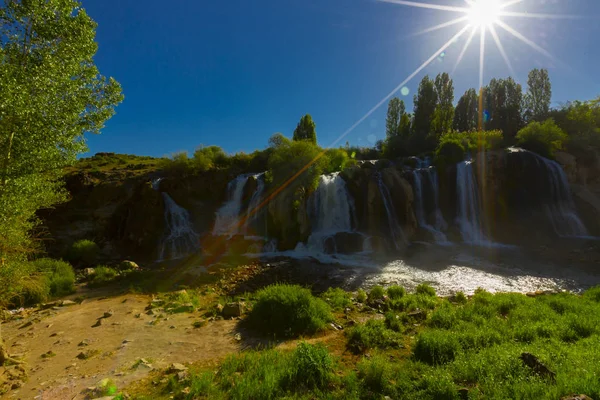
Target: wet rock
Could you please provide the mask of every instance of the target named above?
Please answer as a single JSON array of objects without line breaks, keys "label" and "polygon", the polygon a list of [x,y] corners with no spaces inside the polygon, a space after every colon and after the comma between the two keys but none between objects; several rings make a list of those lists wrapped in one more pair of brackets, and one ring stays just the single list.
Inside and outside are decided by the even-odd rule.
[{"label": "wet rock", "polygon": [[530,353],[523,352],[520,357],[524,364],[533,370],[536,374],[549,379],[552,381],[555,381],[556,376],[554,372],[550,371],[536,356]]},{"label": "wet rock", "polygon": [[242,315],[244,311],[244,304],[240,302],[236,302],[234,303],[229,303],[223,307],[222,313],[223,317],[227,318],[238,317]]}]

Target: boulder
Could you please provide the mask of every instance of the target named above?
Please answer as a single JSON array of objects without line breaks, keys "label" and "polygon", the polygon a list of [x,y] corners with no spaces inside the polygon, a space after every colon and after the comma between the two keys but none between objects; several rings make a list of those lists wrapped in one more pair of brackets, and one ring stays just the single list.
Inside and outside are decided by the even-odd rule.
[{"label": "boulder", "polygon": [[188,368],[184,365],[180,363],[172,363],[167,370],[167,373],[175,373],[184,372],[188,370]]},{"label": "boulder", "polygon": [[140,268],[138,264],[132,261],[128,260],[124,260],[118,265],[118,269],[121,271],[134,270],[139,270]]}]

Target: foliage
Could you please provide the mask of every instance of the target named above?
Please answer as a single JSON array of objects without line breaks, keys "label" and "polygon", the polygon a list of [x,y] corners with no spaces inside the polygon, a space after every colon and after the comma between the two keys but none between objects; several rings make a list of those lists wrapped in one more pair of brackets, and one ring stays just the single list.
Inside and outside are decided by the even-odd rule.
[{"label": "foliage", "polygon": [[583,102],[577,101],[568,103],[558,110],[553,110],[550,115],[556,122],[559,127],[569,136],[569,140],[567,144],[568,150],[576,156],[578,161],[586,165],[592,165],[596,162],[598,157],[597,152],[600,148],[600,97],[594,100]]},{"label": "foliage", "polygon": [[454,98],[454,89],[453,82],[447,73],[437,74],[434,82],[437,99],[436,106],[431,123],[432,133],[437,137],[451,130],[454,116],[454,108],[453,104]]},{"label": "foliage", "polygon": [[71,265],[68,263],[61,260],[56,260],[48,258],[42,258],[32,262],[36,270],[44,275],[48,282],[50,297],[61,297],[73,293],[75,289],[74,285],[75,281],[75,274]]},{"label": "foliage", "polygon": [[393,285],[387,288],[387,293],[388,297],[392,300],[396,300],[401,298],[406,294],[406,290],[402,287],[397,285]]},{"label": "foliage", "polygon": [[483,131],[457,132],[450,132],[442,135],[435,153],[435,162],[438,167],[442,167],[448,165],[452,165],[465,160],[467,154],[474,154],[481,151],[493,150],[502,148],[503,138],[501,131]]},{"label": "foliage", "polygon": [[489,84],[483,91],[484,109],[488,117],[485,121],[485,130],[497,130],[501,131],[507,142],[511,144],[518,131],[523,126],[522,115],[522,99],[523,97],[521,85],[516,83],[512,77],[505,79],[492,79]]},{"label": "foliage", "polygon": [[86,239],[82,239],[77,241],[73,243],[66,256],[69,261],[77,265],[85,266],[89,266],[93,264],[96,260],[98,256],[100,249],[96,243],[90,240]]},{"label": "foliage", "polygon": [[311,114],[307,114],[302,117],[295,130],[293,136],[293,141],[307,141],[312,144],[316,146],[317,142],[316,125],[312,119]]},{"label": "foliage", "polygon": [[419,144],[423,144],[424,140],[431,131],[431,124],[436,108],[438,100],[435,84],[435,81],[430,79],[429,76],[425,76],[421,81],[416,95],[414,97],[414,118],[412,127],[413,135],[421,139]]},{"label": "foliage", "polygon": [[462,132],[475,131],[478,127],[478,112],[479,107],[478,96],[476,90],[471,88],[464,93],[460,98],[457,104],[454,115],[453,124],[453,128],[455,131]]},{"label": "foliage", "polygon": [[360,324],[347,331],[348,343],[348,348],[353,351],[358,353],[366,351],[367,349],[376,348],[382,349],[398,347],[401,341],[401,336],[397,333],[387,328],[384,321],[380,320],[370,319],[364,324]]},{"label": "foliage", "polygon": [[106,266],[97,266],[94,270],[94,274],[92,279],[90,283],[91,286],[98,286],[106,284],[111,282],[115,280],[119,274],[117,270],[113,268]]},{"label": "foliage", "polygon": [[377,286],[372,287],[369,293],[369,301],[373,301],[383,299],[385,295],[385,289],[382,287],[377,285]]},{"label": "foliage", "polygon": [[298,385],[308,388],[325,388],[328,383],[332,380],[333,366],[333,359],[328,350],[322,344],[312,345],[305,342],[300,342],[292,356],[292,366],[288,379],[289,381],[287,387],[294,388]]},{"label": "foliage", "polygon": [[453,165],[465,160],[466,154],[466,150],[464,145],[464,141],[452,134],[447,134],[442,136],[441,140],[435,153],[435,164],[441,171],[447,166]]},{"label": "foliage", "polygon": [[353,307],[352,297],[350,293],[347,292],[340,288],[330,288],[320,296],[332,307],[332,309],[337,311],[342,310]]},{"label": "foliage", "polygon": [[526,121],[542,121],[546,119],[549,113],[552,93],[551,83],[549,78],[548,69],[537,69],[530,70],[528,77],[528,86],[527,91],[524,97],[524,117]]},{"label": "foliage", "polygon": [[303,334],[312,334],[325,328],[327,322],[332,320],[330,308],[323,300],[314,297],[309,290],[298,286],[282,284],[276,284],[267,287],[256,293],[256,302],[249,315],[248,322],[253,328],[262,333],[277,336],[297,336]]},{"label": "foliage", "polygon": [[420,294],[432,297],[435,297],[436,295],[435,289],[429,285],[425,283],[420,283],[416,288],[416,294]]},{"label": "foliage", "polygon": [[359,289],[357,293],[356,300],[360,303],[365,303],[367,299],[367,295],[365,291],[361,289]]},{"label": "foliage", "polygon": [[406,121],[408,117],[406,113],[404,101],[394,96],[389,102],[386,120],[386,138],[397,137],[405,137],[408,135],[410,127],[410,120]]},{"label": "foliage", "polygon": [[537,153],[548,158],[553,158],[555,151],[562,149],[565,141],[567,140],[567,136],[556,124],[553,120],[549,119],[542,123],[538,122],[533,122],[528,125],[519,131],[516,137],[519,146]]}]

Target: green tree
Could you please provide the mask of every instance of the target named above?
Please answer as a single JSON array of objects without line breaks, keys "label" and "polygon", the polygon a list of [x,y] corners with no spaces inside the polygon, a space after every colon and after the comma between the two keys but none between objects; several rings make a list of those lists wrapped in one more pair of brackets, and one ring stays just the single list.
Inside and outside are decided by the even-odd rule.
[{"label": "green tree", "polygon": [[96,24],[86,13],[79,2],[74,0],[4,0],[0,5],[0,257],[9,261],[24,258],[26,252],[33,248],[27,233],[36,225],[35,214],[38,209],[48,207],[65,198],[58,180],[63,167],[74,162],[78,153],[87,150],[84,133],[99,133],[104,124],[114,113],[115,106],[122,101],[121,87],[114,79],[101,76],[93,60],[97,47],[95,36]]},{"label": "green tree", "polygon": [[532,122],[528,125],[520,130],[516,136],[517,144],[521,147],[536,152],[541,155],[548,158],[552,158],[557,150],[561,150],[565,141],[567,140],[567,136],[564,132],[551,118],[542,123],[538,122]]},{"label": "green tree", "polygon": [[400,136],[402,118],[405,114],[405,105],[403,101],[396,97],[393,97],[388,104],[388,108],[386,120],[386,137]]},{"label": "green tree", "polygon": [[522,115],[522,102],[523,95],[521,85],[516,83],[511,77],[504,79],[492,79],[489,84],[484,90],[484,106],[489,116],[485,124],[485,130],[501,130],[506,140],[510,143],[514,142],[514,139],[519,129],[523,126]]},{"label": "green tree", "polygon": [[420,83],[417,93],[414,97],[414,107],[412,129],[415,149],[418,151],[422,151],[426,149],[427,145],[427,138],[431,131],[431,125],[437,105],[437,94],[435,84],[436,83],[427,76],[425,76]]},{"label": "green tree", "polygon": [[548,71],[545,69],[532,69],[528,76],[528,87],[527,92],[524,97],[524,115],[525,121],[541,121],[548,117],[550,107],[552,92]]},{"label": "green tree", "polygon": [[310,114],[307,114],[302,117],[295,130],[293,134],[293,141],[308,141],[313,144],[317,144],[316,124],[314,122]]},{"label": "green tree", "polygon": [[471,88],[465,92],[458,102],[455,110],[453,122],[453,127],[456,131],[465,132],[476,130],[478,123],[478,98],[476,90]]},{"label": "green tree", "polygon": [[452,129],[452,125],[454,113],[454,108],[453,104],[454,98],[454,91],[453,82],[447,73],[437,74],[435,81],[435,86],[437,101],[436,107],[433,116],[431,128],[437,139],[442,134],[448,132]]}]

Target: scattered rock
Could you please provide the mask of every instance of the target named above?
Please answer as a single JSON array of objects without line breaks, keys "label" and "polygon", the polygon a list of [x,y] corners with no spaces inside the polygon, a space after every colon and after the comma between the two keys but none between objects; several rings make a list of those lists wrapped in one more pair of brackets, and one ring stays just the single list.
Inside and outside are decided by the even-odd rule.
[{"label": "scattered rock", "polygon": [[110,310],[108,311],[103,314],[103,318],[109,318],[113,316],[114,314],[113,310]]},{"label": "scattered rock", "polygon": [[43,359],[46,359],[51,358],[56,356],[56,354],[51,350],[49,350],[49,351],[41,355],[42,360]]},{"label": "scattered rock", "polygon": [[125,338],[122,342],[122,344],[127,344],[132,342],[132,340],[126,339]]},{"label": "scattered rock", "polygon": [[177,328],[173,325],[172,325],[168,328],[173,329]]},{"label": "scattered rock", "polygon": [[220,303],[216,305],[216,309],[218,314],[222,314],[223,310],[224,310],[224,306]]},{"label": "scattered rock", "polygon": [[412,318],[418,321],[424,321],[427,317],[427,313],[426,311],[417,309],[417,310],[407,313],[407,316]]},{"label": "scattered rock", "polygon": [[157,314],[151,309],[150,309],[145,313],[148,315],[153,316]]},{"label": "scattered rock", "polygon": [[85,278],[89,278],[94,276],[96,273],[95,269],[93,268],[86,268],[82,270],[82,273]]},{"label": "scattered rock", "polygon": [[80,352],[77,356],[78,359],[83,360],[87,360],[99,354],[101,352],[98,350],[85,350],[87,351]]},{"label": "scattered rock", "polygon": [[174,373],[183,372],[188,370],[189,369],[182,364],[180,363],[172,363],[169,368],[168,367],[167,373]]},{"label": "scattered rock", "polygon": [[594,400],[588,396],[584,394],[580,394],[578,395],[573,395],[562,397],[561,400]]},{"label": "scattered rock", "polygon": [[335,323],[330,323],[330,325],[333,329],[338,331],[343,329],[344,328],[340,325]]},{"label": "scattered rock", "polygon": [[118,269],[122,271],[131,270],[139,270],[140,268],[138,264],[132,261],[128,260],[124,260],[119,264]]},{"label": "scattered rock", "polygon": [[77,303],[71,300],[62,300],[59,305],[62,307],[72,306],[77,304]]},{"label": "scattered rock", "polygon": [[90,342],[90,340],[89,339],[85,339],[81,341],[78,345],[80,347],[84,347],[89,346]]},{"label": "scattered rock", "polygon": [[97,320],[95,324],[91,326],[92,328],[101,326],[102,324],[102,318],[101,318]]},{"label": "scattered rock", "polygon": [[551,381],[555,381],[556,376],[554,372],[550,371],[537,357],[530,353],[523,352],[520,357],[524,364],[530,368],[537,374],[543,377],[549,378]]},{"label": "scattered rock", "polygon": [[33,322],[31,321],[29,321],[25,323],[19,327],[19,329],[23,329],[29,327],[33,325]]},{"label": "scattered rock", "polygon": [[53,325],[54,324],[49,324],[45,327],[47,328],[51,328]]},{"label": "scattered rock", "polygon": [[181,382],[187,380],[189,377],[189,373],[186,371],[181,371],[176,374],[177,380],[179,382]]},{"label": "scattered rock", "polygon": [[242,339],[242,337],[240,333],[236,333],[236,335],[234,337],[236,341],[241,341]]},{"label": "scattered rock", "polygon": [[65,333],[61,331],[53,333],[49,336],[51,337],[55,337],[61,335],[62,335]]},{"label": "scattered rock", "polygon": [[228,318],[234,317],[238,317],[242,315],[244,311],[244,304],[240,302],[237,302],[233,303],[229,303],[223,307],[222,312],[223,317]]},{"label": "scattered rock", "polygon": [[141,317],[141,313],[137,313],[133,316],[136,318],[140,318]]}]

